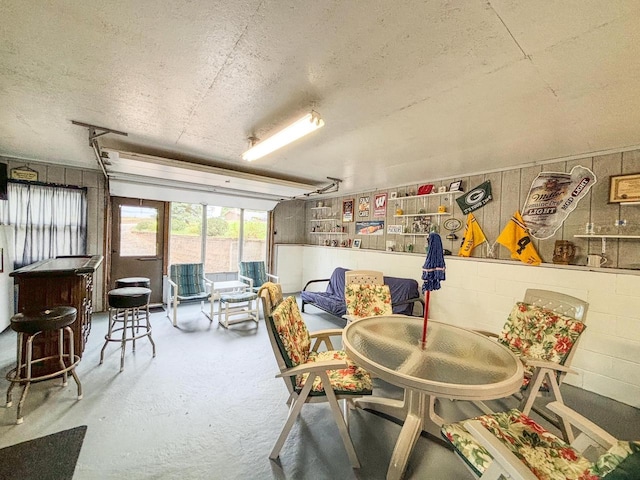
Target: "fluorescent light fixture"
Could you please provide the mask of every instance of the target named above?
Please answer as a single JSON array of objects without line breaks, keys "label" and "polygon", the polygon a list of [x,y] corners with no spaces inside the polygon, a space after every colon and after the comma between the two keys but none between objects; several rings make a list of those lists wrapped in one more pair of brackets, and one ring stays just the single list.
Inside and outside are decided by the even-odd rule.
[{"label": "fluorescent light fixture", "polygon": [[250,149],[243,153],[242,158],[248,161],[252,161],[267,155],[280,148],[324,126],[324,122],[316,111],[311,112],[275,134],[251,147]]}]

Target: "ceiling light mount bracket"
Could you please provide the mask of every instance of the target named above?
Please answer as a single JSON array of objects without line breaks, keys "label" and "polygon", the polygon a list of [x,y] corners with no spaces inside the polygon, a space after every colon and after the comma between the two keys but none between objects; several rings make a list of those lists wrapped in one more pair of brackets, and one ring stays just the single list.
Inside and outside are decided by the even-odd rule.
[{"label": "ceiling light mount bracket", "polygon": [[306,198],[312,195],[317,195],[329,193],[335,193],[339,191],[339,186],[342,181],[341,179],[331,177],[327,177],[328,180],[332,180],[330,184],[323,187],[314,191],[303,194]]},{"label": "ceiling light mount bracket", "polygon": [[108,159],[101,150],[98,142],[98,138],[107,134],[115,134],[124,136],[128,136],[128,133],[108,128],[82,122],[71,120],[72,124],[87,128],[89,135],[89,145],[93,150],[97,161],[106,179],[109,179],[104,164],[108,163]]}]

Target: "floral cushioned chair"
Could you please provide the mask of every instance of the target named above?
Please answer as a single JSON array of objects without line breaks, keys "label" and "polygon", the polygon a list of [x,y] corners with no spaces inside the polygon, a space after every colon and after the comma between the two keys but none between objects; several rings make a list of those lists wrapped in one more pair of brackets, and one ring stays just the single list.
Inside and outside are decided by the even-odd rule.
[{"label": "floral cushioned chair", "polygon": [[[345,400],[345,416],[349,413],[346,402],[364,395],[370,395],[372,391],[371,379],[368,373],[351,362],[343,350],[334,350],[330,337],[343,334],[341,329],[324,330],[310,334],[302,318],[294,297],[288,297],[275,307],[267,319],[269,336],[280,370],[277,376],[283,378],[290,394],[287,404],[290,406],[289,415],[270,455],[270,459],[276,459],[296,419],[305,403],[328,402],[330,406],[351,463],[354,468],[359,468],[359,462],[348,432],[347,424],[341,412],[338,400]],[[264,300],[270,293],[265,289],[261,295]],[[323,342],[327,351],[318,351]]]},{"label": "floral cushioned chair", "polygon": [[[508,478],[529,480],[539,479],[596,480],[604,478],[608,480],[623,480],[640,479],[640,441],[619,441],[584,417],[558,402],[551,402],[548,407],[583,431],[570,445],[546,430],[526,415],[516,409],[507,412],[481,416],[467,421],[443,425],[442,434],[475,475],[484,479]],[[583,455],[589,446],[602,453],[593,463]]]},{"label": "floral cushioned chair", "polygon": [[346,313],[343,317],[349,321],[370,316],[389,315],[393,314],[390,288],[386,285],[354,284],[348,284],[345,289]]},{"label": "floral cushioned chair", "polygon": [[[576,373],[570,367],[571,360],[576,351],[575,346],[586,327],[584,323],[588,306],[587,302],[571,296],[546,290],[528,289],[523,302],[516,302],[497,340],[508,348],[523,361],[525,368],[525,376],[521,392],[521,401],[518,408],[527,416],[534,407],[534,403],[540,391],[548,391],[552,401],[564,402],[559,387],[566,373]],[[545,409],[536,407],[535,411],[557,425],[562,431],[565,440],[569,442],[573,441],[573,433],[570,425],[560,417],[555,420],[549,417]],[[489,413],[488,409],[483,408],[485,413]]]}]

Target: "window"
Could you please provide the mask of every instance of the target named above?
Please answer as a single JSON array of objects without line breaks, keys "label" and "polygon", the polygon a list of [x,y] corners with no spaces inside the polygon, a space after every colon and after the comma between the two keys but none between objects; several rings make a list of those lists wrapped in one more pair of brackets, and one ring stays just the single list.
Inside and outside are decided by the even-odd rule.
[{"label": "window", "polygon": [[199,204],[175,203],[171,203],[170,224],[170,239],[169,256],[171,264],[186,263],[200,263],[202,260],[202,246],[203,206]]},{"label": "window", "polygon": [[232,272],[237,272],[238,268],[239,242],[240,235],[239,226],[241,214],[241,209],[233,208],[211,206],[207,206],[206,226],[207,234],[205,265],[205,272],[209,273]]},{"label": "window", "polygon": [[0,218],[2,224],[14,226],[14,239],[15,257],[14,262],[16,268],[49,258],[66,255],[84,255],[86,251],[87,225],[87,211],[86,188],[60,186],[32,183],[21,183],[9,181],[8,186],[8,199],[0,202]]},{"label": "window", "polygon": [[[208,205],[204,207],[198,204],[171,203],[170,264],[181,263],[204,263],[205,273],[226,274],[235,274],[238,270],[238,263],[241,259],[247,261],[266,259],[267,220],[269,214],[265,211],[257,211]],[[218,278],[227,278],[231,275],[223,275]]]},{"label": "window", "polygon": [[243,232],[244,234],[243,238],[242,261],[266,261],[267,216],[267,212],[261,211],[245,210],[243,218],[244,224]]},{"label": "window", "polygon": [[120,257],[134,256],[138,257],[143,256],[157,256],[158,213],[157,209],[148,207],[137,207],[125,205],[120,205]]}]

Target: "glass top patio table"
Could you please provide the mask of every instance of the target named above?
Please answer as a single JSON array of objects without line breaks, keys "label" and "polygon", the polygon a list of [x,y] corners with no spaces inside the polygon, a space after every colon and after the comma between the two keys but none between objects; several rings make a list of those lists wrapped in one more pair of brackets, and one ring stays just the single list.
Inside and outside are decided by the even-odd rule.
[{"label": "glass top patio table", "polygon": [[374,396],[356,400],[356,405],[402,419],[403,425],[391,458],[386,480],[398,480],[402,478],[410,455],[421,431],[436,435],[445,421],[434,411],[437,397],[477,401],[506,397],[518,391],[523,382],[523,366],[516,356],[504,346],[478,333],[450,325],[429,320],[425,349],[421,345],[423,322],[421,318],[396,315],[363,318],[348,324],[342,332],[343,348],[354,362],[385,381],[404,388],[405,392],[403,401]]},{"label": "glass top patio table", "polygon": [[430,320],[428,324],[426,349],[420,346],[423,324],[422,318],[393,315],[361,319],[347,325],[343,333],[343,346],[353,361],[390,383],[439,397],[475,400],[484,400],[504,397],[517,392],[523,382],[523,366],[514,354],[502,345],[478,333],[458,327]]}]

